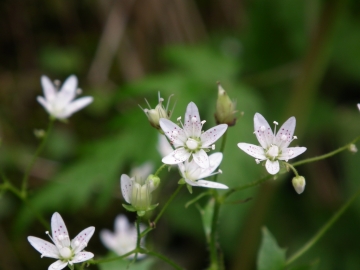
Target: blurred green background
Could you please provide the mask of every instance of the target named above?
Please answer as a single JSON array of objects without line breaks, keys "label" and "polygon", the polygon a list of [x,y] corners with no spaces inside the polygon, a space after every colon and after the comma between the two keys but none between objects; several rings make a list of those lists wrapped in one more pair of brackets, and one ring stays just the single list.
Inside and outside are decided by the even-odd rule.
[{"label": "blurred green background", "polygon": [[[219,180],[231,187],[247,183],[266,175],[265,169],[236,147],[237,142],[257,143],[253,130],[253,114],[259,111],[270,123],[275,120],[281,124],[293,115],[297,120],[296,134],[299,139],[293,143],[309,148],[300,159],[323,154],[343,145],[360,134],[360,116],[356,105],[360,100],[360,1],[281,0],[224,1],[184,0],[124,0],[74,1],[62,0],[44,1],[5,0],[0,2],[0,103],[1,169],[17,186],[38,142],[33,133],[33,129],[46,128],[48,116],[35,97],[41,95],[40,76],[44,74],[53,79],[65,80],[70,74],[77,74],[84,95],[94,96],[94,103],[72,116],[67,124],[57,122],[46,148],[34,166],[29,183],[31,204],[49,221],[53,212],[58,211],[64,219],[72,237],[85,227],[93,225],[96,231],[87,248],[98,258],[108,252],[101,244],[98,233],[102,228],[112,229],[116,214],[125,213],[119,187],[120,175],[149,160],[157,167],[162,164],[157,148],[158,133],[149,124],[138,104],[145,108],[145,97],[155,108],[158,90],[165,99],[173,93],[177,102],[173,117],[183,116],[187,104],[192,101],[198,105],[202,119],[206,119],[205,130],[213,126],[217,91],[216,81],[220,82],[231,98],[237,100],[238,120],[236,126],[230,128]],[[299,173],[307,179],[305,192],[299,195],[293,190],[290,173],[257,187],[231,195],[231,203],[222,208],[219,223],[219,239],[227,269],[255,269],[262,226],[266,226],[289,255],[302,246],[359,187],[359,154],[344,152],[327,160],[299,167]],[[208,265],[208,254],[199,214],[195,205],[185,209],[184,204],[203,190],[195,187],[192,197],[183,190],[162,218],[156,229],[147,238],[147,246],[165,254],[187,269],[205,269]],[[29,209],[9,192],[0,196],[0,270],[46,269],[53,260],[41,257],[25,239],[29,235],[46,238],[45,231]],[[300,265],[318,261],[318,269],[359,269],[360,261],[360,200],[357,200],[316,246],[295,264]],[[162,172],[162,183],[155,199],[162,205],[176,188],[179,176],[174,168],[169,174]],[[170,269],[167,265],[153,259],[151,269]],[[104,265],[89,269],[118,269],[123,266]],[[126,213],[130,220],[135,221],[133,213]]]}]

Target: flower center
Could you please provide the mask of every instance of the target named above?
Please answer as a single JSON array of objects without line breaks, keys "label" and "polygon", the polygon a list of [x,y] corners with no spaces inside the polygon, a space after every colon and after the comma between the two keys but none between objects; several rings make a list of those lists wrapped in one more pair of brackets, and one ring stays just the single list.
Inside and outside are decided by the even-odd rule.
[{"label": "flower center", "polygon": [[70,249],[71,248],[65,247],[64,247],[59,250],[60,256],[64,259],[70,259],[72,257],[72,253]]},{"label": "flower center", "polygon": [[188,138],[187,142],[186,140],[186,145],[190,150],[194,150],[198,148],[199,144],[197,141],[191,138]]},{"label": "flower center", "polygon": [[275,145],[273,145],[268,149],[267,153],[266,153],[269,158],[273,160],[279,155],[279,147]]}]

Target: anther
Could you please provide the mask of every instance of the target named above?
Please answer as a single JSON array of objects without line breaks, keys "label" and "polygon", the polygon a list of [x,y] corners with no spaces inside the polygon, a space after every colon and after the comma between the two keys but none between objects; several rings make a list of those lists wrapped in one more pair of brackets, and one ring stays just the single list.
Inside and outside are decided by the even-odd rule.
[{"label": "anther", "polygon": [[260,160],[259,159],[255,159],[256,163],[259,164],[260,162]]},{"label": "anther", "polygon": [[215,150],[215,144],[214,144],[211,146],[212,150]]},{"label": "anther", "polygon": [[177,118],[177,121],[180,122],[181,120],[181,116]]},{"label": "anther", "polygon": [[202,123],[200,124],[204,125],[205,122],[206,124],[206,120],[204,120],[200,122]]},{"label": "anther", "polygon": [[223,173],[221,169],[218,170],[218,171],[221,175]]},{"label": "anther", "polygon": [[278,125],[278,122],[276,121],[272,122],[276,125]]}]

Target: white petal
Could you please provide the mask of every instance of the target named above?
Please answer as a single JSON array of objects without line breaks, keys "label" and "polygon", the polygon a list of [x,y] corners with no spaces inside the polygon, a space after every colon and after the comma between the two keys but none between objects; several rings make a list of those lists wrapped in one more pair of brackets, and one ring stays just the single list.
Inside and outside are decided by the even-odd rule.
[{"label": "white petal", "polygon": [[132,191],[133,182],[128,175],[124,174],[122,174],[121,177],[120,182],[122,194],[126,202],[130,204]]},{"label": "white petal", "polygon": [[80,252],[79,254],[78,252],[70,262],[73,263],[77,263],[81,262],[86,261],[94,257],[94,254],[90,252]]},{"label": "white petal", "polygon": [[85,248],[87,245],[95,230],[95,227],[91,226],[81,231],[71,242],[71,247],[72,247],[75,254],[76,254]]},{"label": "white petal", "polygon": [[93,97],[82,97],[72,102],[66,106],[64,112],[64,117],[62,118],[67,118],[77,111],[78,111],[90,104],[92,101],[93,103]]},{"label": "white petal", "polygon": [[51,112],[51,110],[49,103],[41,96],[38,96],[37,99],[37,100],[46,110],[49,114],[53,114]]},{"label": "white petal", "polygon": [[68,232],[65,224],[62,218],[59,213],[56,212],[52,215],[51,222],[52,238],[56,245],[59,245],[63,247],[69,247],[70,245],[70,241]]},{"label": "white petal", "polygon": [[49,242],[39,238],[31,236],[30,236],[27,238],[31,245],[39,252],[40,252],[42,257],[48,257],[52,258],[59,259],[59,254],[58,250],[55,245]]},{"label": "white petal", "polygon": [[[295,128],[296,124],[296,120],[295,117],[290,117],[280,128],[277,133],[275,138],[275,142],[274,143],[282,149],[286,148],[290,143],[292,141]],[[284,134],[286,138],[285,140],[281,138]]]},{"label": "white petal", "polygon": [[217,182],[209,181],[205,180],[201,180],[193,181],[185,179],[185,180],[189,185],[203,187],[209,188],[222,189],[228,189],[228,186],[225,185]]},{"label": "white petal", "polygon": [[257,158],[258,159],[262,160],[266,159],[265,152],[263,148],[259,146],[251,144],[245,143],[238,143],[238,147],[245,152],[253,157]]},{"label": "white petal", "polygon": [[162,157],[163,157],[169,154],[173,151],[173,149],[165,136],[161,134],[159,134],[158,144],[157,145],[157,149],[161,156]]},{"label": "white petal", "polygon": [[41,84],[43,89],[44,95],[46,100],[50,102],[55,99],[57,92],[56,88],[55,87],[51,81],[47,76],[43,75],[41,78]]},{"label": "white petal", "polygon": [[202,149],[201,148],[198,152],[194,153],[193,154],[193,158],[196,163],[197,164],[202,168],[206,169],[209,168],[210,165],[208,156],[206,152]]},{"label": "white petal", "polygon": [[106,229],[104,229],[100,231],[100,237],[101,241],[106,248],[111,249],[111,250],[116,248],[117,244],[117,239],[115,235],[110,231]]},{"label": "white petal", "polygon": [[60,260],[57,261],[53,263],[49,266],[48,270],[60,270],[64,268],[68,265],[68,264],[67,260],[66,262],[64,262]]},{"label": "white petal", "polygon": [[223,156],[223,154],[219,152],[211,154],[208,158],[209,158],[209,167],[205,169],[203,169],[199,177],[200,179],[206,177],[215,171],[216,169],[220,164],[222,160]]},{"label": "white petal", "polygon": [[77,85],[77,78],[75,75],[71,75],[66,79],[57,95],[57,105],[58,103],[59,107],[63,107],[70,103],[70,101],[74,99],[76,95]]},{"label": "white petal", "polygon": [[264,149],[267,149],[273,142],[274,138],[274,134],[265,118],[261,115],[261,114],[257,113],[254,116],[254,124],[255,134],[259,142]]},{"label": "white petal", "polygon": [[187,107],[185,115],[184,130],[188,137],[198,138],[201,134],[202,126],[197,106],[192,102],[190,102]]},{"label": "white petal", "polygon": [[186,150],[186,149],[182,147],[175,150],[167,156],[162,159],[162,161],[163,163],[172,165],[173,164],[177,164],[183,162],[189,158],[191,154],[191,153]]},{"label": "white petal", "polygon": [[281,154],[278,158],[280,160],[284,160],[286,161],[290,159],[294,158],[303,153],[308,149],[305,147],[291,147],[283,150]]},{"label": "white petal", "polygon": [[163,118],[161,118],[159,122],[161,127],[164,132],[164,133],[168,138],[169,139],[171,144],[176,148],[180,146],[184,146],[185,142],[186,142],[187,138],[183,129],[182,129],[177,125],[171,121],[167,119]]},{"label": "white petal", "polygon": [[198,109],[195,103],[194,102],[190,102],[187,107],[185,115],[185,120],[184,124],[191,122],[191,121],[193,117],[197,119],[197,121],[201,122]]},{"label": "white petal", "polygon": [[218,125],[208,130],[202,134],[201,135],[202,147],[207,147],[211,145],[216,141],[224,134],[228,127],[228,125],[226,124],[220,124],[222,125]]},{"label": "white petal", "polygon": [[130,224],[126,216],[124,215],[118,215],[115,220],[115,224],[114,229],[115,227],[115,233],[118,234],[126,234],[130,228]]},{"label": "white petal", "polygon": [[277,174],[279,171],[279,162],[277,160],[273,161],[267,160],[265,166],[268,172],[273,175]]}]

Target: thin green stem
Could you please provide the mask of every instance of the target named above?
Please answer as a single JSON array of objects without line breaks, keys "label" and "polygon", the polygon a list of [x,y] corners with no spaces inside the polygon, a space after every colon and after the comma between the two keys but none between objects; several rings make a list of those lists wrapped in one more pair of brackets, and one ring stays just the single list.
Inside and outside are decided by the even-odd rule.
[{"label": "thin green stem", "polygon": [[135,249],[131,251],[127,253],[126,253],[123,255],[110,258],[96,260],[92,260],[86,261],[90,264],[98,264],[114,261],[125,258],[139,251],[136,249]]},{"label": "thin green stem", "polygon": [[317,242],[331,227],[340,217],[354,201],[360,194],[360,189],[359,189],[333,216],[309,241],[286,261],[286,266],[290,265],[293,262],[301,256],[313,246],[317,243]]},{"label": "thin green stem", "polygon": [[183,268],[176,264],[176,263],[165,256],[161,254],[151,251],[146,252],[147,255],[153,256],[158,258],[162,260],[173,267],[174,269],[183,270]]},{"label": "thin green stem", "polygon": [[266,176],[255,181],[242,185],[241,186],[230,189],[230,190],[222,196],[225,198],[226,198],[232,194],[232,193],[249,188],[259,185],[275,176],[271,175],[266,175]]},{"label": "thin green stem", "polygon": [[155,173],[155,176],[158,176],[159,174],[163,169],[164,168],[169,164],[162,164]]},{"label": "thin green stem", "polygon": [[333,151],[323,155],[315,157],[302,160],[299,161],[292,164],[294,167],[297,166],[312,162],[313,162],[325,159],[329,157],[331,157],[345,150],[348,150],[350,145],[353,144],[355,144],[359,139],[360,141],[360,136],[344,146],[337,149]]},{"label": "thin green stem", "polygon": [[210,191],[205,191],[207,192],[203,192],[201,193],[193,199],[189,201],[185,204],[185,208],[187,208],[191,205],[196,202],[203,197],[211,194]]},{"label": "thin green stem", "polygon": [[286,166],[287,166],[293,171],[296,176],[299,176],[297,171],[294,167],[294,166],[286,162],[285,161]]},{"label": "thin green stem", "polygon": [[175,191],[171,196],[162,209],[156,217],[154,221],[153,222],[154,225],[150,227],[149,227],[140,234],[141,239],[143,237],[149,232],[155,228],[156,224],[163,214],[164,212],[176,196],[184,185],[179,185],[177,189]]},{"label": "thin green stem", "polygon": [[216,242],[217,232],[217,228],[218,220],[220,209],[220,204],[216,198],[215,202],[212,220],[210,236],[210,261],[211,261],[209,269],[219,269],[218,266],[218,255]]},{"label": "thin green stem", "polygon": [[34,165],[36,160],[42,151],[46,143],[53,126],[55,119],[51,118],[50,118],[48,126],[43,138],[42,139],[42,140],[35,152],[32,158],[25,171],[22,183],[21,193],[22,192],[24,197],[26,197],[27,193],[27,189],[28,181],[29,176]]}]

